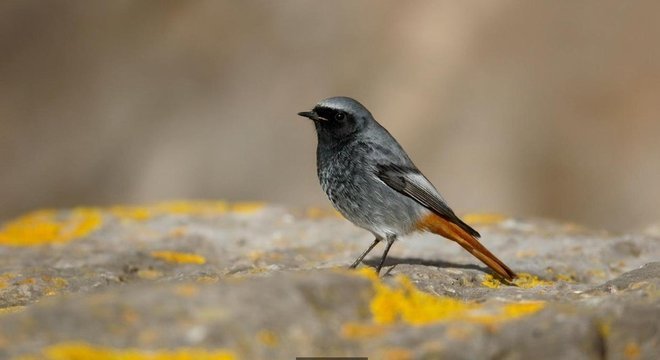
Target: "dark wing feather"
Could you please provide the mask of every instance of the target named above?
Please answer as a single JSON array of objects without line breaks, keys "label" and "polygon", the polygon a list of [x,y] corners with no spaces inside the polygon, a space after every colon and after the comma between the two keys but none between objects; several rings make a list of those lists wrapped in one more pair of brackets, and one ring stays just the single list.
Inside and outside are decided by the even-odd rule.
[{"label": "dark wing feather", "polygon": [[439,216],[455,224],[472,236],[480,237],[479,233],[455,215],[452,209],[447,205],[438,192],[426,177],[417,169],[413,167],[405,167],[392,164],[386,165],[377,165],[376,176],[393,189],[415,200],[422,205]]}]

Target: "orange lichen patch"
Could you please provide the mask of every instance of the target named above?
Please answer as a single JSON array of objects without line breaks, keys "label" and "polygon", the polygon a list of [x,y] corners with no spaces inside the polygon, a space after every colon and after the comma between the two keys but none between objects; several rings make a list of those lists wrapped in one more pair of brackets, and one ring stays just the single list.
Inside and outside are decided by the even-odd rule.
[{"label": "orange lichen patch", "polygon": [[[517,278],[512,281],[513,284],[519,287],[527,289],[532,288],[539,286],[550,286],[554,283],[552,281],[542,280],[536,276],[531,274],[525,273],[519,273]],[[494,289],[506,284],[502,283],[499,278],[494,277],[493,275],[487,274],[482,282],[482,285]]]},{"label": "orange lichen patch", "polygon": [[29,213],[4,225],[0,230],[0,245],[15,246],[23,246],[65,243],[75,239],[81,238],[89,234],[98,228],[102,222],[102,218],[101,214],[98,210],[89,208],[76,208],[67,212],[58,212],[54,210],[41,210]]},{"label": "orange lichen patch", "polygon": [[469,214],[465,214],[462,218],[465,222],[471,225],[489,225],[498,224],[506,220],[508,218],[504,215],[493,213],[471,213]]},{"label": "orange lichen patch", "polygon": [[383,353],[383,359],[386,360],[409,360],[414,358],[412,351],[407,349],[401,348],[387,348]]},{"label": "orange lichen patch", "polygon": [[187,229],[184,227],[176,227],[169,231],[169,235],[176,238],[184,237],[187,233]]},{"label": "orange lichen patch", "polygon": [[205,284],[209,284],[216,283],[218,282],[220,278],[218,276],[202,275],[196,279],[197,282]]},{"label": "orange lichen patch", "polygon": [[473,331],[469,328],[461,326],[453,326],[449,328],[448,328],[446,334],[449,338],[462,341],[470,339],[473,335]]},{"label": "orange lichen patch", "polygon": [[159,278],[163,276],[163,273],[159,271],[150,269],[139,269],[136,274],[139,278],[147,280],[154,280]]},{"label": "orange lichen patch", "polygon": [[322,218],[328,216],[328,211],[320,208],[315,207],[311,207],[307,209],[305,213],[306,217],[313,219],[317,219]]},{"label": "orange lichen patch", "polygon": [[281,253],[273,252],[267,252],[255,250],[256,251],[251,251],[246,254],[248,259],[254,263],[260,263],[274,261],[280,261],[283,257]]},{"label": "orange lichen patch", "polygon": [[532,250],[518,250],[520,251],[516,251],[515,256],[518,258],[525,258],[534,257],[538,255],[538,254],[536,251]]},{"label": "orange lichen patch", "polygon": [[583,225],[575,223],[566,223],[562,225],[564,232],[582,232],[586,230],[588,230],[588,228]]},{"label": "orange lichen patch", "polygon": [[36,285],[38,281],[37,279],[32,277],[27,277],[29,278],[25,278],[19,281],[18,280],[18,285]]},{"label": "orange lichen patch", "polygon": [[206,264],[206,259],[202,256],[197,254],[173,251],[155,251],[150,254],[154,258],[173,263],[194,264]]},{"label": "orange lichen patch", "polygon": [[279,343],[279,337],[274,331],[268,330],[262,330],[257,333],[257,339],[262,343],[265,345],[270,346],[277,346]]},{"label": "orange lichen patch", "polygon": [[255,250],[256,251],[251,251],[247,253],[247,258],[254,263],[258,263],[270,261],[278,261],[282,259],[282,254],[274,252],[267,252]]},{"label": "orange lichen patch", "polygon": [[4,274],[0,274],[0,290],[1,290],[7,287],[10,280],[11,280],[17,276],[16,274],[10,273],[2,273]]},{"label": "orange lichen patch", "polygon": [[231,351],[223,349],[219,350],[211,350],[191,348],[182,348],[171,350],[153,350],[127,349],[121,349],[91,345],[86,343],[72,342],[66,342],[50,346],[42,350],[40,354],[32,356],[26,356],[18,359],[62,360],[66,359],[71,360],[93,359],[98,360],[189,360],[197,359],[198,360],[232,360],[237,358],[235,354]]},{"label": "orange lichen patch", "polygon": [[161,337],[159,333],[156,329],[152,328],[146,328],[148,329],[144,329],[140,330],[137,336],[137,340],[139,344],[145,344],[143,345],[148,346],[151,344],[155,343]]},{"label": "orange lichen patch", "polygon": [[624,357],[627,359],[638,359],[641,353],[640,348],[638,344],[634,342],[628,342],[624,348]]},{"label": "orange lichen patch", "polygon": [[200,291],[199,287],[196,286],[192,284],[181,284],[174,288],[174,293],[180,296],[185,297],[192,297],[196,296],[199,292]]},{"label": "orange lichen patch", "polygon": [[135,324],[139,322],[140,320],[140,314],[135,310],[131,308],[126,308],[122,310],[121,315],[121,319],[124,324]]},{"label": "orange lichen patch", "polygon": [[305,216],[311,219],[334,218],[338,217],[343,219],[343,216],[337,210],[330,208],[325,208],[311,207],[306,209]]},{"label": "orange lichen patch", "polygon": [[25,309],[25,306],[8,306],[10,307],[0,308],[0,315],[14,313],[19,312]]},{"label": "orange lichen patch", "polygon": [[357,273],[371,279],[375,293],[370,303],[370,308],[375,324],[391,324],[399,321],[414,325],[423,325],[433,323],[449,321],[469,321],[487,324],[494,324],[532,314],[542,309],[544,302],[530,302],[508,303],[493,309],[485,309],[483,305],[473,302],[467,302],[448,297],[436,296],[418,290],[408,278],[402,276],[398,278],[397,286],[389,286],[382,282],[372,269],[361,269]]},{"label": "orange lichen patch", "polygon": [[354,322],[350,322],[343,325],[341,329],[341,334],[344,338],[351,339],[356,339],[371,338],[375,337],[380,336],[386,333],[391,327],[385,325],[379,324],[365,324]]}]

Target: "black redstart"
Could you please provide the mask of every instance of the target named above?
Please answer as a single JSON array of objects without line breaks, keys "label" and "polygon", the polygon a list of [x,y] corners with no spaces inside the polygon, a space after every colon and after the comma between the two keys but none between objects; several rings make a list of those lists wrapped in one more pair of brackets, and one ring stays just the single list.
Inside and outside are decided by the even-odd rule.
[{"label": "black redstart", "polygon": [[517,275],[478,241],[480,234],[456,216],[433,185],[417,168],[396,140],[375,120],[370,112],[356,100],[346,97],[333,97],[321,101],[310,111],[297,114],[313,120],[318,135],[317,158],[317,171],[321,186],[336,209],[352,223],[373,233],[375,240],[357,259],[350,267],[354,269],[380,241],[386,240],[387,244],[377,269],[379,273],[393,244],[397,238],[415,231],[429,231],[455,241],[505,279],[514,279]]}]

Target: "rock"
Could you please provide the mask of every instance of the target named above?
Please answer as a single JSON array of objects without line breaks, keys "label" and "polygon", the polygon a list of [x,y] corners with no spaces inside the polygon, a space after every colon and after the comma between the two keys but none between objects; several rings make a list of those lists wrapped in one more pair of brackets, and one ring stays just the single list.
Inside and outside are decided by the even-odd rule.
[{"label": "rock", "polygon": [[[141,207],[86,208],[58,211],[40,211],[4,225],[0,233],[0,359],[27,356],[34,359],[99,358],[116,356],[217,359],[248,358],[294,358],[298,356],[364,356],[394,359],[421,358],[473,359],[478,358],[527,359],[565,358],[652,359],[659,353],[660,238],[647,233],[615,235],[551,221],[472,215],[467,217],[483,234],[483,243],[521,275],[513,284],[502,283],[458,245],[429,234],[414,235],[395,244],[387,264],[388,274],[379,279],[370,270],[347,271],[346,267],[372,241],[371,236],[328,211],[314,210],[305,213],[259,204],[228,204],[220,202],[180,202]],[[374,266],[382,249],[377,249],[366,263]]]}]

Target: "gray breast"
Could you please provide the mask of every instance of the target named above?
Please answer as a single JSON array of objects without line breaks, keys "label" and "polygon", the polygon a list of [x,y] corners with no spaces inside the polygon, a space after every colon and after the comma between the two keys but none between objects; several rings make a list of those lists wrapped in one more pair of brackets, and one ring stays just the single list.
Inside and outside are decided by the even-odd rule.
[{"label": "gray breast", "polygon": [[357,142],[351,146],[347,146],[332,152],[318,153],[318,175],[322,187],[335,208],[345,217],[356,225],[366,229],[378,236],[384,237],[388,234],[403,235],[415,230],[415,223],[426,210],[413,200],[392,189],[375,176],[375,164],[369,155],[379,149],[373,149],[372,144]]}]

